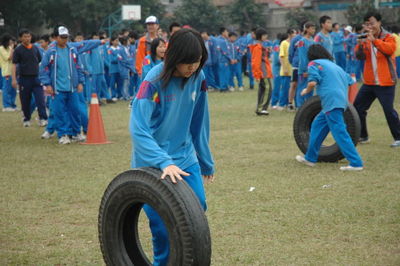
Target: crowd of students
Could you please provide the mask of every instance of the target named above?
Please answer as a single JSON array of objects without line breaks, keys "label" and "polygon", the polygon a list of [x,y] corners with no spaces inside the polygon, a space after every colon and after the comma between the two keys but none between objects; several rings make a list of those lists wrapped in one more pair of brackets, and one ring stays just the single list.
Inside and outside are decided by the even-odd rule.
[{"label": "crowd of students", "polygon": [[[92,93],[96,93],[101,105],[112,104],[119,100],[129,102],[129,107],[143,79],[152,68],[163,61],[169,38],[183,27],[178,23],[172,23],[169,28],[169,37],[160,29],[158,20],[155,16],[146,17],[146,32],[140,39],[136,32],[125,29],[108,39],[105,32],[92,33],[86,40],[82,33],[76,33],[73,38],[65,26],[59,25],[51,35],[44,35],[32,41],[32,34],[27,30],[19,31],[19,44],[10,34],[4,34],[1,39],[0,54],[1,80],[3,96],[3,112],[12,112],[16,110],[16,88],[19,87],[23,118],[23,126],[29,127],[32,112],[37,108],[39,115],[39,125],[47,128],[41,136],[47,140],[57,131],[60,143],[65,144],[75,140],[84,141],[87,128],[87,104],[90,100]],[[259,83],[256,112],[257,115],[268,115],[267,107],[278,110],[294,110],[302,105],[314,92],[301,95],[301,91],[307,86],[308,50],[312,44],[321,44],[332,56],[336,64],[360,82],[362,78],[364,61],[356,58],[355,48],[357,44],[357,39],[364,34],[365,28],[361,25],[340,25],[327,16],[322,16],[319,21],[320,32],[316,33],[317,27],[313,22],[305,22],[300,29],[290,29],[286,32],[278,34],[276,40],[269,40],[266,29],[256,27],[249,32],[229,32],[225,27],[221,28],[218,35],[204,31],[200,32],[208,53],[208,58],[203,67],[209,91],[231,92],[244,90],[243,78],[247,76],[249,80],[249,89],[254,89],[255,80]],[[400,63],[400,47],[399,27],[392,26],[393,36],[397,39],[396,61]],[[64,68],[57,69],[57,59],[64,64]],[[70,75],[57,75],[57,71]],[[400,76],[399,66],[396,74]],[[76,91],[78,93],[64,94]]]}]

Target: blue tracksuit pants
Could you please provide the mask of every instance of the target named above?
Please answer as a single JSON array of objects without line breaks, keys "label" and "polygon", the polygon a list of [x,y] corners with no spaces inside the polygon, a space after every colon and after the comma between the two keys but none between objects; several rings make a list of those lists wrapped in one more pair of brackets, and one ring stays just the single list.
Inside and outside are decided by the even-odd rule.
[{"label": "blue tracksuit pants", "polygon": [[[161,218],[155,210],[148,205],[144,205],[143,208],[149,220],[149,223],[152,234],[154,260],[153,265],[156,266],[162,266],[167,265],[168,261],[169,253],[169,241],[168,232]],[[197,163],[183,170],[191,175],[189,176],[183,176],[183,178],[192,189],[198,198],[205,211],[207,209],[205,192],[200,167],[198,163]]]},{"label": "blue tracksuit pants", "polygon": [[47,131],[51,134],[52,134],[56,131],[58,131],[58,123],[54,113],[55,108],[54,105],[54,97],[52,96],[48,96],[47,99],[48,107],[49,109],[48,124],[46,128],[46,132]]},{"label": "blue tracksuit pants", "polygon": [[16,98],[16,88],[15,90],[12,86],[12,80],[11,76],[5,76],[7,77],[3,77],[2,98],[3,104],[3,108],[16,108],[15,100]]},{"label": "blue tracksuit pants", "polygon": [[57,125],[57,129],[58,137],[60,138],[65,135],[71,135],[73,136],[79,133],[81,125],[79,96],[77,92],[58,92],[55,96],[53,101],[54,113]]},{"label": "blue tracksuit pants", "polygon": [[361,158],[358,153],[346,128],[346,125],[344,121],[343,114],[344,110],[341,108],[336,108],[326,113],[320,112],[316,117],[312,123],[311,128],[309,144],[306,155],[305,154],[305,159],[311,162],[317,162],[318,156],[319,151],[323,142],[330,131],[345,158],[349,161],[351,166],[356,167],[362,167],[363,163]]},{"label": "blue tracksuit pants", "polygon": [[219,70],[219,64],[217,63],[212,65],[212,71],[215,83],[215,89],[220,89],[220,85]]},{"label": "blue tracksuit pants", "polygon": [[234,64],[230,64],[230,73],[229,86],[234,87],[235,87],[234,78],[236,77],[238,83],[238,87],[243,87],[243,80],[241,66],[242,68],[240,61],[238,63]]},{"label": "blue tracksuit pants", "polygon": [[218,66],[219,67],[218,70],[220,85],[219,89],[221,90],[219,91],[224,91],[228,90],[228,86],[230,74],[229,64],[227,63],[219,63]]},{"label": "blue tracksuit pants", "polygon": [[92,87],[93,83],[93,79],[92,75],[86,75],[85,73],[85,83],[83,93],[84,98],[86,102],[90,102],[92,91],[93,93],[93,89]]},{"label": "blue tracksuit pants", "polygon": [[396,68],[397,72],[397,76],[400,80],[400,56],[398,56],[395,58],[396,62]]},{"label": "blue tracksuit pants", "polygon": [[91,84],[92,93],[97,93],[98,97],[98,98],[102,99],[103,98],[107,99],[111,99],[111,98],[106,81],[105,76],[104,74],[93,74],[92,77],[92,86]]},{"label": "blue tracksuit pants", "polygon": [[[79,105],[80,121],[83,132],[86,134],[88,129],[88,115],[87,104],[85,100],[84,93],[85,92],[80,92],[79,94],[78,92]],[[80,133],[80,129],[78,132],[73,132],[73,134],[74,136]],[[90,102],[90,97],[89,100]]]},{"label": "blue tracksuit pants", "polygon": [[336,64],[340,66],[345,72],[346,68],[346,55],[345,51],[340,51],[342,52],[336,52],[334,55]]},{"label": "blue tracksuit pants", "polygon": [[118,98],[122,97],[122,92],[123,80],[120,75],[119,73],[114,73],[110,74],[110,88],[112,96],[110,97],[114,98]]},{"label": "blue tracksuit pants", "polygon": [[279,93],[279,106],[283,107],[287,105],[288,103],[288,97],[290,85],[291,76],[281,76],[281,85]]},{"label": "blue tracksuit pants", "polygon": [[280,66],[281,65],[276,65],[278,66],[273,66],[273,87],[271,99],[271,105],[276,107],[279,101],[279,94],[281,85]]},{"label": "blue tracksuit pants", "polygon": [[218,88],[218,86],[215,80],[213,68],[213,65],[206,65],[203,67],[203,71],[205,75],[206,79],[207,85],[212,88]]}]

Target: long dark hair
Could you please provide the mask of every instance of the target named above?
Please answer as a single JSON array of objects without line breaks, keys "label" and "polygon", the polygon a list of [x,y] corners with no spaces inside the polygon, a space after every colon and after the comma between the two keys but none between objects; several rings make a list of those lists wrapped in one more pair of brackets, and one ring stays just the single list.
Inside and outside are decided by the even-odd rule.
[{"label": "long dark hair", "polygon": [[319,59],[327,59],[331,61],[333,61],[333,57],[331,55],[322,45],[318,44],[314,44],[310,46],[307,54],[309,61],[311,61]]},{"label": "long dark hair", "polygon": [[157,52],[157,48],[161,42],[165,44],[166,43],[164,39],[160,38],[157,38],[155,39],[151,42],[150,51],[151,52],[150,55],[153,62],[157,61],[156,60]]},{"label": "long dark hair", "polygon": [[[177,64],[192,64],[198,62],[200,59],[200,64],[194,75],[198,76],[208,57],[207,50],[205,46],[204,42],[200,34],[196,31],[192,29],[185,29],[180,30],[173,34],[169,42],[168,47],[166,51],[163,70],[160,76],[160,80],[162,81],[162,87],[166,88],[176,69]],[[188,79],[189,78],[183,78],[182,87],[184,86]]]}]

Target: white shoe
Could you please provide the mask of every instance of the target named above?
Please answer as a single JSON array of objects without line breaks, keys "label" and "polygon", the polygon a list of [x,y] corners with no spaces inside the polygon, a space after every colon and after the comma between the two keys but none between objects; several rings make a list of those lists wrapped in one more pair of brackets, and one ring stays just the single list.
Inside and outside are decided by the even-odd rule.
[{"label": "white shoe", "polygon": [[271,109],[275,110],[279,107],[275,105],[271,107],[273,108]]},{"label": "white shoe", "polygon": [[119,100],[115,97],[111,99],[113,102],[117,102]]},{"label": "white shoe", "polygon": [[240,91],[244,91],[244,89],[241,85],[241,88],[240,86],[238,90]]},{"label": "white shoe", "polygon": [[64,144],[62,145],[66,144],[70,144],[71,142],[70,138],[66,135],[65,135],[61,137],[58,142],[60,143],[58,144]]},{"label": "white shoe", "polygon": [[4,108],[1,110],[4,112],[15,112],[16,110],[16,108],[8,107]]},{"label": "white shoe", "polygon": [[30,127],[31,125],[30,121],[24,121],[23,123],[23,127]]},{"label": "white shoe", "polygon": [[363,170],[363,167],[355,167],[348,165],[349,166],[344,166],[340,167],[340,170],[343,171],[359,171]]},{"label": "white shoe", "polygon": [[259,113],[262,115],[267,115],[270,113],[266,110],[261,110]]},{"label": "white shoe", "polygon": [[277,106],[276,109],[276,110],[281,111],[285,110],[283,109],[285,108],[281,106]]},{"label": "white shoe", "polygon": [[49,139],[52,137],[52,133],[51,135],[48,131],[45,131],[41,136],[42,139]]},{"label": "white shoe", "polygon": [[308,166],[313,167],[315,166],[315,163],[309,161],[304,158],[304,156],[298,155],[295,157],[297,161]]},{"label": "white shoe", "polygon": [[48,125],[48,121],[43,119],[41,119],[41,121],[40,119],[38,123],[40,127],[44,127]]},{"label": "white shoe", "polygon": [[74,142],[84,142],[86,140],[86,136],[83,134],[77,134],[76,136],[72,136],[72,137],[71,141]]},{"label": "white shoe", "polygon": [[232,92],[236,91],[235,90],[234,87],[229,87],[229,91]]},{"label": "white shoe", "polygon": [[393,148],[400,147],[400,140],[397,140],[393,142],[393,143],[389,146]]}]

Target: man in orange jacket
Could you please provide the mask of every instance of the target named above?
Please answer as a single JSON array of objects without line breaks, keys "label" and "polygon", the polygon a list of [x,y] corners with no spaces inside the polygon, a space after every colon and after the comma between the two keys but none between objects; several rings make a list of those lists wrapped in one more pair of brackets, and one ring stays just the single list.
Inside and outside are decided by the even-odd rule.
[{"label": "man in orange jacket", "polygon": [[383,108],[387,122],[389,126],[392,135],[395,141],[391,145],[391,147],[400,147],[400,122],[398,114],[394,108],[395,89],[396,81],[396,74],[394,58],[394,53],[396,49],[396,42],[393,36],[382,28],[381,24],[381,15],[377,12],[368,12],[364,18],[364,22],[367,32],[366,38],[358,40],[358,44],[356,47],[356,54],[359,60],[365,59],[364,76],[364,83],[359,92],[355,100],[354,105],[359,114],[362,128],[361,133],[360,143],[369,143],[366,121],[367,111],[377,97]]},{"label": "man in orange jacket", "polygon": [[[256,114],[259,115],[267,115],[269,114],[267,110],[270,101],[271,93],[271,84],[270,80],[272,77],[272,71],[270,63],[268,57],[270,52],[261,44],[266,41],[268,37],[267,31],[262,28],[256,29],[256,44],[249,45],[251,52],[251,66],[253,73],[254,78],[259,82],[259,86],[257,103]],[[268,84],[268,88],[267,97],[265,98],[266,87],[266,83]]]},{"label": "man in orange jacket", "polygon": [[158,19],[154,16],[150,16],[146,18],[145,22],[147,30],[147,33],[142,37],[139,40],[136,56],[136,69],[139,76],[141,77],[142,73],[142,64],[145,57],[145,56],[150,54],[150,49],[151,43],[154,39],[159,37],[158,34],[159,24]]}]

